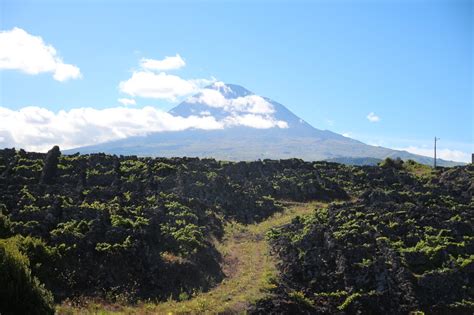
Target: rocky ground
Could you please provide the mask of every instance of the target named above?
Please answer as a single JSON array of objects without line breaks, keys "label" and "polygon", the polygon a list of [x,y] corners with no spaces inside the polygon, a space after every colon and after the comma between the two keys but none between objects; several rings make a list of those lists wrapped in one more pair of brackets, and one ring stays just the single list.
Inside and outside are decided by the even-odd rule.
[{"label": "rocky ground", "polygon": [[473,230],[474,208],[474,166],[469,166],[424,173],[419,170],[414,177],[413,163],[405,165],[391,165],[374,168],[363,168],[366,186],[362,192],[354,201],[331,206],[327,209],[316,209],[312,215],[298,219],[285,226],[272,230],[269,235],[273,253],[278,257],[281,277],[273,296],[261,300],[252,308],[251,313],[259,314],[278,313],[335,314],[339,313],[360,314],[405,314],[416,311],[422,311],[428,314],[472,314],[474,310],[474,237]]},{"label": "rocky ground", "polygon": [[[116,156],[101,154],[64,156],[54,147],[47,155],[10,149],[0,150],[0,266],[15,273],[0,274],[0,278],[14,286],[24,282],[23,289],[42,301],[46,308],[55,301],[68,309],[92,304],[120,310],[137,303],[157,312],[174,308],[186,311],[212,310],[241,311],[247,308],[251,313],[404,313],[415,311],[434,313],[472,313],[474,303],[472,287],[474,251],[473,216],[474,166],[433,169],[416,163],[387,160],[376,166],[348,166],[324,162],[306,162],[296,159],[275,161],[271,160],[235,163],[193,158],[145,158]],[[0,309],[4,314],[28,312],[28,303],[12,303],[16,290],[0,291]],[[314,206],[303,214],[287,217],[284,204],[291,202],[330,202],[330,207]],[[276,271],[271,281],[262,276],[266,270]],[[241,227],[241,234],[228,226]],[[286,219],[274,220],[279,215]]]}]

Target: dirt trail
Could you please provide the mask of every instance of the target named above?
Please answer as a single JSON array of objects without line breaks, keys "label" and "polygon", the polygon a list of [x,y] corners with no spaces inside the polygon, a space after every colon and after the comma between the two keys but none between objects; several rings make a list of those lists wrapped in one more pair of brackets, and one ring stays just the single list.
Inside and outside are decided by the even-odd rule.
[{"label": "dirt trail", "polygon": [[110,313],[121,314],[169,314],[192,313],[243,313],[251,303],[265,296],[273,285],[273,280],[278,276],[274,259],[270,255],[270,249],[265,239],[265,233],[272,228],[280,226],[288,223],[297,216],[309,213],[317,207],[326,207],[328,204],[314,202],[310,203],[285,203],[285,210],[272,216],[258,224],[244,225],[237,223],[228,224],[225,229],[225,235],[222,242],[216,243],[216,247],[223,257],[222,269],[227,277],[209,292],[199,293],[184,301],[176,301],[172,300],[157,304],[153,303],[143,303],[133,307],[125,307],[107,311],[97,305],[95,309],[77,310],[79,314],[93,313],[98,314],[106,314]]},{"label": "dirt trail", "polygon": [[311,212],[317,206],[327,206],[321,203],[287,203],[285,211],[276,214],[264,221],[257,224],[245,225],[235,223],[229,224],[226,228],[224,241],[216,245],[223,257],[223,270],[227,278],[209,292],[199,294],[189,300],[180,302],[171,301],[153,306],[153,311],[160,313],[205,312],[215,313],[220,312],[244,312],[249,304],[265,296],[268,290],[273,286],[272,281],[277,275],[275,262],[270,255],[270,249],[265,239],[265,233],[272,228],[291,222],[294,217]]}]

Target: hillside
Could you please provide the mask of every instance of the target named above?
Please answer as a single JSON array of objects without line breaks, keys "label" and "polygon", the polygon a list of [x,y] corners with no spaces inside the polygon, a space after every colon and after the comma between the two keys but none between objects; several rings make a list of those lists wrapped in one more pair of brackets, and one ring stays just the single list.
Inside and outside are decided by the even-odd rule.
[{"label": "hillside", "polygon": [[[53,303],[64,305],[58,309],[68,313],[94,302],[95,311],[102,308],[112,311],[130,307],[130,313],[142,313],[141,306],[154,310],[191,307],[193,311],[212,311],[219,303],[205,303],[212,300],[205,292],[225,293],[232,311],[247,309],[253,313],[293,312],[392,312],[399,304],[406,311],[472,312],[474,302],[472,289],[474,244],[473,217],[474,170],[472,166],[433,169],[416,163],[387,160],[379,166],[349,166],[325,162],[305,162],[298,159],[245,162],[223,162],[212,159],[182,158],[143,158],[102,154],[82,155],[63,155],[56,146],[47,155],[10,149],[0,150],[0,265],[0,279],[7,284],[0,289],[0,310],[2,314],[31,313],[42,303],[43,313],[53,313]],[[252,286],[253,300],[231,289],[244,283]],[[308,203],[302,212],[289,210],[291,202]],[[229,273],[229,263],[240,266],[239,273]],[[252,274],[263,278],[262,282],[247,281]],[[264,259],[266,245],[273,257]],[[172,303],[179,300],[188,302],[187,306]],[[274,274],[265,279],[265,270]],[[249,264],[246,257],[256,262]]]},{"label": "hillside", "polygon": [[[68,150],[64,153],[101,153],[161,157],[189,156],[234,161],[252,161],[260,159],[281,159],[298,158],[308,161],[332,159],[356,159],[365,158],[380,159],[400,157],[405,160],[411,159],[424,164],[433,165],[432,158],[376,146],[372,146],[327,130],[322,130],[315,128],[294,114],[283,105],[269,98],[259,96],[241,86],[217,82],[203,90],[202,92],[187,99],[169,111],[172,115],[186,118],[195,117],[207,117],[214,123],[199,129],[190,129],[152,133],[143,136],[139,136]],[[438,166],[454,166],[462,163],[439,160]]]}]

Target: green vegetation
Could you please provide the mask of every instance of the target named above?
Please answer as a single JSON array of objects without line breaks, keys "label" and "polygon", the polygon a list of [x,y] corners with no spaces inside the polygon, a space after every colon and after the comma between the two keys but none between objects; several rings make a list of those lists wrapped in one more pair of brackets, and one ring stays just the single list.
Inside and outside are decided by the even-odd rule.
[{"label": "green vegetation", "polygon": [[413,174],[416,176],[423,178],[429,179],[434,177],[435,172],[430,166],[423,164],[418,163],[412,160],[408,160],[403,164],[403,168],[408,172]]},{"label": "green vegetation", "polygon": [[[125,303],[135,303],[142,300],[164,301],[170,297],[183,299],[199,292],[206,292],[224,279],[225,274],[220,265],[223,258],[219,250],[225,227],[230,222],[243,225],[257,223],[284,209],[277,199],[328,200],[335,198],[347,198],[345,191],[329,177],[322,179],[317,172],[307,172],[316,168],[325,169],[325,165],[308,164],[300,160],[231,163],[191,158],[161,159],[110,156],[103,154],[62,156],[56,147],[47,154],[34,153],[10,149],[0,150],[0,237],[24,236],[41,243],[34,246],[38,251],[24,251],[31,262],[31,272],[52,292],[56,302],[66,301],[103,300],[113,304],[119,300]],[[40,247],[44,255],[38,255]]]},{"label": "green vegetation", "polygon": [[[472,288],[474,259],[473,208],[473,166],[433,170],[410,161],[386,160],[379,166],[352,166],[323,162],[306,162],[296,159],[275,161],[269,160],[236,163],[194,158],[156,158],[120,157],[102,154],[62,156],[56,148],[45,154],[6,149],[0,151],[0,236],[5,264],[16,270],[17,278],[8,280],[14,285],[18,285],[42,313],[52,312],[52,296],[60,313],[148,313],[183,312],[317,313],[330,314],[343,311],[349,313],[470,312],[474,302]],[[15,307],[34,307],[26,303],[20,305],[12,298],[0,305],[2,315]]]},{"label": "green vegetation", "polygon": [[[353,188],[346,188],[355,193],[352,202],[334,203],[326,209],[316,210],[308,217],[294,219],[291,224],[273,230],[268,234],[272,249],[280,261],[279,268],[285,274],[279,280],[274,296],[259,301],[253,309],[254,313],[315,313],[330,314],[342,311],[349,313],[406,313],[415,312],[438,313],[472,313],[474,298],[473,284],[474,220],[474,166],[446,169],[432,170],[410,161],[406,162],[386,159],[379,167],[364,167],[355,172],[352,181]],[[304,300],[301,294],[295,300],[295,292],[304,292]],[[283,303],[289,299],[296,302],[290,305]]]},{"label": "green vegetation", "polygon": [[338,310],[342,311],[347,309],[351,303],[355,302],[354,301],[362,296],[360,293],[354,293],[350,295],[349,295],[339,307],[338,305]]},{"label": "green vegetation", "polygon": [[36,277],[32,276],[30,268],[30,262],[27,256],[20,251],[19,246],[19,242],[21,242],[21,238],[16,237],[14,238],[4,239],[0,240],[0,307],[2,314],[54,314],[54,307],[52,294],[41,285]]},{"label": "green vegetation", "polygon": [[[147,302],[140,302],[135,307],[120,305],[109,305],[102,303],[88,303],[79,308],[71,308],[65,303],[58,308],[59,313],[79,314],[95,313],[97,309],[105,310],[104,312],[114,314],[133,314],[154,313],[162,314],[175,313],[201,313],[244,312],[250,304],[270,295],[270,290],[275,288],[275,283],[278,276],[274,261],[270,254],[270,248],[264,238],[265,233],[271,228],[290,223],[293,218],[310,213],[315,206],[323,208],[328,204],[320,203],[301,204],[297,203],[286,203],[284,211],[276,213],[264,221],[250,225],[246,225],[236,222],[229,222],[225,227],[224,235],[221,241],[215,240],[216,247],[223,258],[221,265],[226,277],[222,283],[207,292],[195,291],[191,293],[181,292],[175,299],[172,295],[167,301],[161,303]],[[294,299],[304,298],[295,291]]]}]

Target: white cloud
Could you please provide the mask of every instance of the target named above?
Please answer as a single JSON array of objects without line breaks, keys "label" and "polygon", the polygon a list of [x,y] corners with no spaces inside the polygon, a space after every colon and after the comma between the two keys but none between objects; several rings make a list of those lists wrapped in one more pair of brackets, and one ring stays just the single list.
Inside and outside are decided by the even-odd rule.
[{"label": "white cloud", "polygon": [[353,135],[349,132],[346,132],[342,134],[344,137],[351,138],[352,136]]},{"label": "white cloud", "polygon": [[178,54],[175,55],[177,56],[171,56],[173,57],[168,56],[163,59],[164,60],[159,60],[143,58],[141,59],[140,64],[143,69],[149,70],[162,71],[178,69],[184,67],[186,64],[183,58]]},{"label": "white cloud", "polygon": [[10,30],[0,32],[0,69],[19,70],[31,75],[48,72],[53,73],[53,78],[58,81],[62,82],[71,79],[77,79],[81,77],[80,69],[76,66],[71,64],[65,64],[53,46],[45,43],[41,37],[32,35],[21,29],[16,27]]},{"label": "white cloud", "polygon": [[56,113],[44,108],[29,106],[16,111],[0,106],[0,147],[20,147],[34,151],[46,151],[53,145],[58,145],[63,149],[95,144],[124,138],[132,136],[145,135],[152,132],[171,131],[179,131],[192,128],[208,130],[222,129],[227,127],[244,126],[255,128],[270,128],[274,127],[285,128],[289,127],[286,122],[277,120],[267,115],[248,114],[240,115],[230,115],[219,121],[211,115],[182,117],[173,115],[150,106],[139,108],[118,107],[102,109],[84,108],[79,108],[66,111],[62,110]]},{"label": "white cloud", "polygon": [[204,89],[198,94],[200,95],[189,97],[186,101],[190,103],[200,103],[205,104],[212,107],[218,108],[222,108],[226,106],[228,104],[229,100],[225,98],[225,97],[220,91],[212,89]]},{"label": "white cloud", "polygon": [[371,122],[376,122],[380,121],[380,117],[375,114],[374,112],[370,112],[367,116],[366,118]]},{"label": "white cloud", "polygon": [[213,81],[204,79],[187,80],[175,75],[170,75],[163,72],[157,74],[149,71],[135,71],[128,80],[120,82],[119,87],[120,91],[134,97],[138,96],[143,98],[162,99],[175,102],[180,98],[198,92],[202,87],[211,83]]},{"label": "white cloud", "polygon": [[124,98],[119,98],[117,101],[123,105],[127,106],[130,105],[136,105],[136,101],[134,99]]},{"label": "white cloud", "polygon": [[[437,157],[446,160],[464,162],[471,162],[471,156],[469,153],[458,150],[444,149],[437,149]],[[407,146],[409,147],[398,148],[395,150],[403,150],[412,153],[429,157],[434,157],[434,149],[425,147]]]},{"label": "white cloud", "polygon": [[232,91],[232,89],[223,82],[221,81],[217,81],[213,83],[213,87],[217,89],[219,91],[225,94],[231,93]]},{"label": "white cloud", "polygon": [[81,77],[80,69],[76,66],[69,64],[57,63],[55,71],[53,77],[56,80],[62,82],[66,81],[70,79],[76,79]]},{"label": "white cloud", "polygon": [[11,146],[20,146],[28,150],[43,151],[55,144],[59,144],[63,149],[93,144],[139,135],[144,135],[152,132],[185,130],[190,128],[207,129],[220,129],[224,127],[222,123],[217,121],[211,116],[202,117],[192,116],[185,118],[173,115],[149,106],[139,109],[120,107],[103,109],[79,108],[66,111],[62,110],[56,113],[43,108],[30,106],[14,111],[0,106],[0,134],[6,141],[0,142],[0,147]]},{"label": "white cloud", "polygon": [[209,89],[202,89],[198,96],[188,97],[187,101],[191,103],[200,103],[216,108],[220,108],[228,112],[233,113],[241,112],[242,113],[265,114],[270,114],[274,112],[274,106],[264,99],[264,98],[257,95],[248,95],[243,97],[231,98],[226,98],[219,90]]},{"label": "white cloud", "polygon": [[182,57],[178,53],[174,57],[166,57],[162,60],[148,59],[144,58],[140,60],[140,69],[133,72],[130,78],[119,83],[119,91],[133,97],[137,96],[145,98],[157,99],[161,99],[173,102],[181,101],[184,97],[200,92],[206,86],[215,82],[216,78],[206,79],[185,79],[179,76],[166,73],[165,71],[170,70],[177,69],[185,66],[186,64]]},{"label": "white cloud", "polygon": [[222,82],[213,82],[214,89],[202,89],[198,95],[187,98],[186,102],[203,104],[213,108],[223,109],[228,115],[222,121],[225,126],[243,126],[261,129],[274,128],[272,127],[284,128],[288,128],[288,123],[282,120],[278,120],[272,115],[275,111],[273,105],[258,95],[249,95],[232,98],[227,98],[221,93],[228,94],[233,91]]},{"label": "white cloud", "polygon": [[268,102],[260,96],[256,95],[247,95],[249,96],[240,97],[230,100],[229,108],[230,106],[233,110],[258,114],[269,114],[274,112],[274,106]]},{"label": "white cloud", "polygon": [[288,124],[285,121],[277,120],[272,117],[268,115],[245,114],[243,115],[235,115],[229,116],[224,119],[225,126],[243,126],[255,128],[260,129],[266,129],[275,127],[282,128],[288,128]]}]

